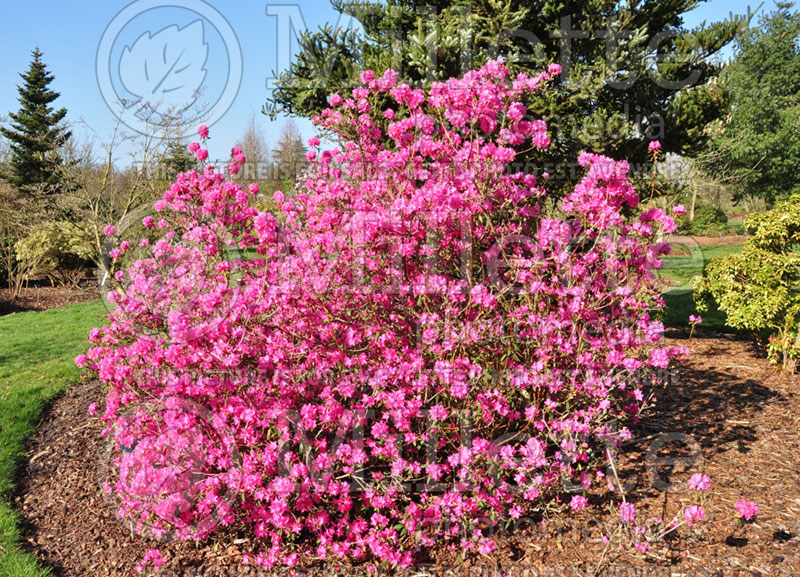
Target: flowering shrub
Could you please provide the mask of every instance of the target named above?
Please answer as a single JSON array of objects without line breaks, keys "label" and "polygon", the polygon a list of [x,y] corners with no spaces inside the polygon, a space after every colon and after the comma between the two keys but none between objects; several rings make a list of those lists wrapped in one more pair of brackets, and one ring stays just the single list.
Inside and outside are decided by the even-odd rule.
[{"label": "flowering shrub", "polygon": [[[541,75],[511,77],[502,62],[490,62],[478,71],[433,86],[429,93],[396,84],[396,74],[362,74],[363,85],[345,97],[334,95],[316,123],[336,145],[326,150],[313,138],[309,172],[292,198],[276,191],[277,214],[257,211],[248,202],[258,188],[242,189],[211,167],[181,175],[155,207],[159,215],[142,224],[162,232],[159,241],[139,243],[152,253],[115,273],[121,288],[109,296],[117,304],[106,326],[91,333],[92,349],[82,358],[109,387],[103,418],[116,444],[120,514],[157,535],[199,540],[231,524],[250,529],[260,545],[245,561],[267,566],[298,563],[298,555],[368,559],[407,567],[418,549],[436,542],[485,554],[493,551],[492,531],[526,514],[543,511],[569,490],[573,509],[586,507],[585,493],[603,474],[596,470],[605,445],[631,435],[620,423],[637,417],[645,404],[646,388],[682,349],[659,346],[663,327],[649,312],[663,305],[652,273],[669,247],[653,242],[660,229],[674,230],[674,221],[657,208],[632,217],[639,198],[627,179],[628,164],[588,153],[579,159],[587,174],[562,204],[560,217],[543,216],[546,179],[512,170],[517,149],[549,146],[545,123],[527,118],[523,100],[560,71],[555,65]],[[233,171],[247,159],[234,148]],[[208,156],[204,148],[191,146],[201,163]],[[124,259],[129,246],[113,254]]]}]

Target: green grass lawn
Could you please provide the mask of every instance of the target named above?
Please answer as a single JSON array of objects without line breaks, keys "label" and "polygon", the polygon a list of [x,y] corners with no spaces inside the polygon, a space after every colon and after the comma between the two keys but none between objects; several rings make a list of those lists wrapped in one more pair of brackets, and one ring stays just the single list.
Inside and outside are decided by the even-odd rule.
[{"label": "green grass lawn", "polygon": [[[688,318],[690,314],[697,314],[693,297],[693,278],[701,275],[706,264],[714,257],[741,252],[743,244],[735,244],[702,246],[694,245],[673,245],[673,254],[663,257],[664,266],[659,272],[659,276],[668,281],[669,285],[664,295],[667,306],[663,314],[664,325],[675,327],[688,326]],[[712,305],[709,311],[702,313],[703,322],[696,330],[712,330],[728,332],[737,332],[725,325],[725,315]]]},{"label": "green grass lawn", "polygon": [[0,577],[40,576],[49,574],[33,557],[24,553],[19,546],[20,534],[17,515],[10,506],[16,475],[24,459],[25,441],[34,431],[48,402],[77,380],[79,375],[73,359],[88,347],[87,337],[89,329],[101,323],[107,311],[100,300],[89,303],[77,304],[42,312],[26,312],[0,317]]},{"label": "green grass lawn", "polygon": [[705,265],[714,257],[741,252],[743,244],[716,245],[708,246],[688,245],[677,245],[673,246],[673,253],[663,257],[664,266],[659,272],[660,276],[670,282],[669,292],[675,294],[679,292],[691,292],[693,287],[692,282],[694,277],[701,275]]}]

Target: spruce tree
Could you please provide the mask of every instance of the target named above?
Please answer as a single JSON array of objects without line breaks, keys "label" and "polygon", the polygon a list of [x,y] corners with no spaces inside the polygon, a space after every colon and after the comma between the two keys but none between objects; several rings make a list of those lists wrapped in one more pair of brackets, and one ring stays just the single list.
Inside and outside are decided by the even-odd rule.
[{"label": "spruce tree", "polygon": [[54,78],[42,61],[42,52],[36,47],[32,53],[33,59],[27,72],[19,74],[24,82],[18,86],[20,109],[15,113],[10,113],[11,122],[9,127],[1,127],[0,131],[9,142],[11,153],[9,169],[3,176],[19,193],[36,193],[53,194],[61,190],[62,176],[61,168],[62,160],[59,150],[70,137],[71,133],[61,124],[68,111],[64,107],[56,110],[50,105],[61,95],[48,87]]}]

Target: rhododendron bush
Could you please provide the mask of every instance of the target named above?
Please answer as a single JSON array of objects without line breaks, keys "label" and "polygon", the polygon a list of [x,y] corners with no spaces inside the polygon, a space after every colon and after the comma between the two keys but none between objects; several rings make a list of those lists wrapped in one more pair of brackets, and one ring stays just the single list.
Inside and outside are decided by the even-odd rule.
[{"label": "rhododendron bush", "polygon": [[[114,445],[114,485],[121,515],[152,534],[200,541],[228,525],[257,537],[250,561],[266,566],[297,563],[298,556],[363,558],[406,567],[420,548],[437,543],[488,554],[495,530],[524,515],[536,514],[606,482],[600,469],[604,448],[629,434],[622,424],[641,412],[650,386],[682,350],[659,345],[663,327],[650,313],[662,305],[653,274],[668,247],[653,241],[661,230],[674,230],[674,221],[656,208],[632,217],[639,198],[627,179],[628,164],[587,153],[580,158],[586,177],[563,201],[558,218],[543,216],[546,179],[513,170],[516,151],[549,146],[545,123],[528,117],[523,101],[560,71],[555,65],[537,77],[511,77],[503,62],[490,62],[481,69],[423,91],[396,84],[394,72],[362,74],[363,84],[346,97],[331,95],[329,108],[314,120],[333,147],[311,138],[310,170],[292,195],[275,192],[275,213],[253,208],[257,187],[241,188],[212,167],[180,175],[144,223],[158,240],[116,247],[118,290],[109,294],[115,305],[107,325],[92,332],[93,348],[82,358],[108,387],[104,418]],[[229,173],[247,160],[234,148]],[[208,153],[197,143],[191,147],[203,161]]]}]

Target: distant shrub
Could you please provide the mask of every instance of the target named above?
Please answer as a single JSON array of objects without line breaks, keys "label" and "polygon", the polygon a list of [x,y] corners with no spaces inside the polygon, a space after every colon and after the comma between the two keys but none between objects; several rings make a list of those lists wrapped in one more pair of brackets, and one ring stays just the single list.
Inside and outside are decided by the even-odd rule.
[{"label": "distant shrub", "polygon": [[682,215],[677,221],[679,231],[685,234],[701,236],[715,236],[725,234],[728,227],[728,218],[723,210],[708,204],[698,204],[695,210],[694,220],[689,220],[689,214]]},{"label": "distant shrub", "polygon": [[93,246],[91,240],[83,230],[73,223],[57,221],[47,223],[37,228],[26,237],[16,242],[14,248],[17,260],[32,263],[29,276],[46,276],[53,284],[63,286],[75,286],[83,275],[86,267],[90,265],[93,254]]}]

